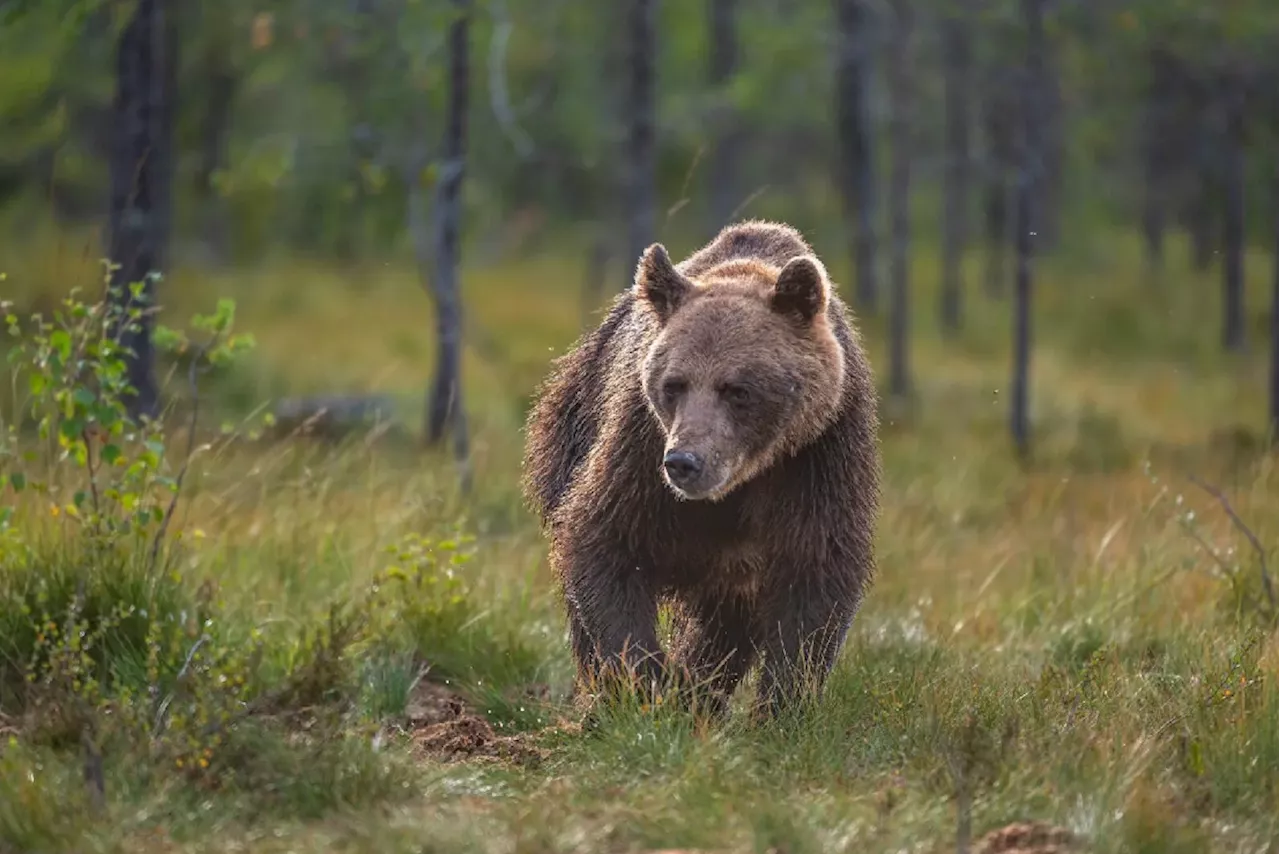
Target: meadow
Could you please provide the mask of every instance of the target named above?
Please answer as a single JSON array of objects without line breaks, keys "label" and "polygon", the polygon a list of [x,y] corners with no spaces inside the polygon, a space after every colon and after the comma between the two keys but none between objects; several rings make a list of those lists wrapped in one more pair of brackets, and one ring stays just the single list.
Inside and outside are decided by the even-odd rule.
[{"label": "meadow", "polygon": [[[1267,257],[1250,258],[1251,353],[1220,353],[1218,279],[1174,266],[1157,282],[1144,277],[1137,240],[1114,236],[1090,252],[1046,263],[1037,286],[1032,392],[1034,458],[1020,464],[1008,442],[1009,302],[982,296],[975,257],[960,339],[940,338],[934,315],[935,258],[914,259],[913,398],[882,403],[884,498],[877,538],[878,574],[822,701],[772,725],[751,726],[740,713],[718,728],[668,709],[621,705],[585,734],[569,701],[572,664],[540,532],[521,502],[518,483],[524,407],[549,362],[598,316],[581,309],[582,257],[569,249],[463,267],[468,330],[464,388],[473,436],[473,490],[463,495],[449,454],[419,447],[421,403],[432,360],[431,305],[410,264],[397,260],[346,267],[291,257],[215,272],[180,266],[161,284],[164,323],[178,328],[227,297],[256,346],[201,378],[201,412],[175,511],[105,537],[84,523],[85,470],[16,417],[34,387],[20,369],[6,385],[3,505],[9,512],[0,547],[0,852],[350,852],[945,851],[1016,822],[1042,822],[1070,830],[1082,850],[1101,852],[1277,851],[1277,643],[1274,581],[1277,547],[1277,456],[1264,428],[1272,278]],[[1,292],[22,329],[35,311],[49,316],[74,283],[93,291],[99,264],[81,237],[46,236],[0,249]],[[278,394],[387,393],[397,403],[394,428],[332,441],[273,432],[263,406]],[[163,509],[186,456],[190,403],[182,359],[164,361],[178,403],[151,461],[104,515],[125,519],[155,490]],[[874,365],[883,366],[884,330],[873,320],[861,324]]]}]

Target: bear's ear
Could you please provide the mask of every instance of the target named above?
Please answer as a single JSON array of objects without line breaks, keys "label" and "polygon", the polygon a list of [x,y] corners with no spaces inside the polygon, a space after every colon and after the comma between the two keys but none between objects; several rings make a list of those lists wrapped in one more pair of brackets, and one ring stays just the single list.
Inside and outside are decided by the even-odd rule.
[{"label": "bear's ear", "polygon": [[791,259],[781,270],[770,297],[770,305],[775,312],[795,317],[805,322],[810,322],[827,307],[830,286],[825,269],[818,259],[808,254]]},{"label": "bear's ear", "polygon": [[662,322],[666,322],[693,288],[692,283],[676,270],[665,247],[658,242],[647,248],[639,261],[635,275],[634,286],[636,295],[649,304]]}]

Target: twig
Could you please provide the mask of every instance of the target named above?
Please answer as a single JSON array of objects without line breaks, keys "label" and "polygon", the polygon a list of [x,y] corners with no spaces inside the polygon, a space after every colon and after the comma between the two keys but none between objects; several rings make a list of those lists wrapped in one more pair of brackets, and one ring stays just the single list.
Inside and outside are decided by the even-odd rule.
[{"label": "twig", "polygon": [[666,212],[665,221],[669,221],[674,214],[689,203],[688,189],[698,166],[706,150],[706,146],[702,145],[695,151],[694,156],[685,175],[677,201],[670,206]]},{"label": "twig", "polygon": [[188,379],[192,395],[192,407],[188,425],[187,446],[182,466],[176,478],[169,504],[153,539],[149,560],[148,571],[154,571],[157,562],[161,544],[165,536],[180,496],[183,484],[193,456],[199,410],[199,397],[196,377],[198,364],[215,340],[200,348],[192,357]]},{"label": "twig", "polygon": [[759,197],[763,195],[771,188],[766,184],[751,193],[731,212],[729,219],[731,221],[737,219],[746,208]]},{"label": "twig", "polygon": [[[209,639],[208,634],[203,635],[192,645],[175,679],[175,684],[179,683],[188,671],[196,653]],[[153,738],[159,733],[168,709],[176,695],[176,690],[167,695],[161,703],[153,722]]]},{"label": "twig", "polygon": [[[1182,527],[1184,531],[1213,561],[1223,576],[1235,585],[1239,577],[1238,568],[1234,567],[1225,560],[1216,548],[1203,537],[1190,525],[1190,524],[1183,522]],[[1135,593],[1132,599],[1157,587],[1180,570],[1175,568],[1163,574],[1155,581]],[[1249,597],[1250,603],[1263,607],[1261,602],[1255,597]]]},{"label": "twig", "polygon": [[1236,575],[1236,569],[1231,566],[1222,556],[1216,548],[1187,524],[1184,524],[1184,529],[1189,536],[1210,556],[1218,567],[1226,576],[1230,577]]},{"label": "twig", "polygon": [[1190,481],[1208,494],[1216,499],[1235,527],[1248,541],[1258,557],[1262,588],[1273,611],[1277,609],[1277,597],[1268,568],[1266,550],[1256,535],[1237,513],[1227,497],[1220,489],[1204,482],[1193,476],[1188,476]]}]

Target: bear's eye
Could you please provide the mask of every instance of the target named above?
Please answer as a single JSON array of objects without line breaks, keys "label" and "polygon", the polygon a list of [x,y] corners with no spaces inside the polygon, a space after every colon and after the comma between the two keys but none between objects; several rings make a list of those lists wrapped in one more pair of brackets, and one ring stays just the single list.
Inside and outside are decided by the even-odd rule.
[{"label": "bear's eye", "polygon": [[735,384],[731,384],[723,387],[722,392],[723,397],[731,404],[736,405],[741,405],[749,402],[751,396],[751,392],[746,386]]},{"label": "bear's eye", "polygon": [[663,399],[668,404],[673,404],[687,389],[687,384],[684,380],[678,379],[669,379],[664,382],[661,390]]}]

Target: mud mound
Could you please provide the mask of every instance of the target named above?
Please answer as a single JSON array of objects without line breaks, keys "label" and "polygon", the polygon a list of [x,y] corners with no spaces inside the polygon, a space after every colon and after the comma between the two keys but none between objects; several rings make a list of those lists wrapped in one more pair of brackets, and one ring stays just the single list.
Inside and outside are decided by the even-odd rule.
[{"label": "mud mound", "polygon": [[1080,850],[1078,840],[1069,830],[1042,822],[1019,822],[989,832],[972,847],[973,854],[1069,854]]},{"label": "mud mound", "polygon": [[443,722],[457,719],[468,711],[467,704],[464,698],[444,685],[422,681],[416,685],[406,706],[405,715],[409,728],[416,730]]},{"label": "mud mound", "polygon": [[446,762],[478,760],[498,760],[526,765],[535,764],[545,758],[545,753],[532,745],[522,736],[498,736],[487,720],[470,709],[464,698],[444,686],[431,683],[420,683],[406,709],[408,727],[415,751],[423,757]]}]

